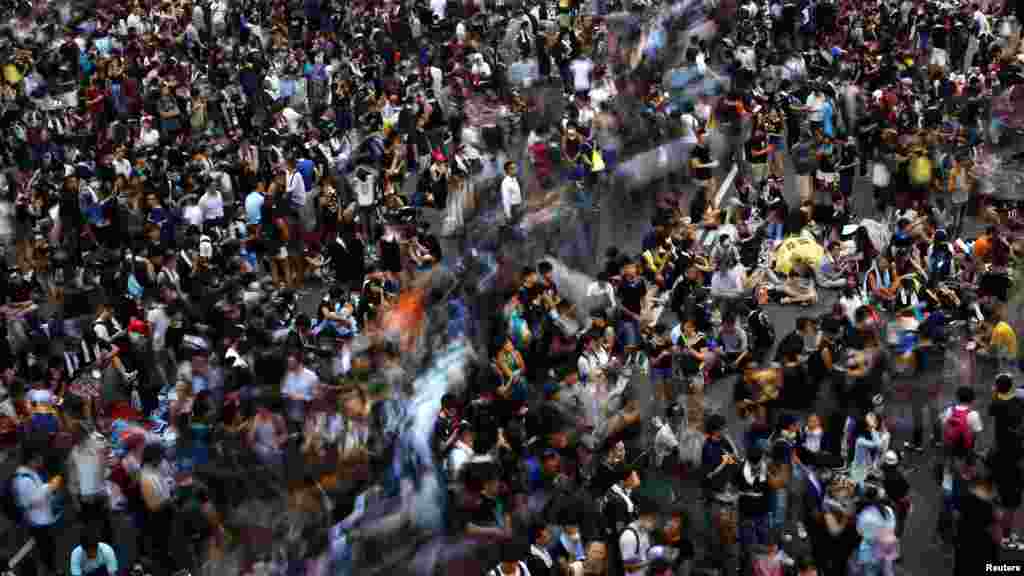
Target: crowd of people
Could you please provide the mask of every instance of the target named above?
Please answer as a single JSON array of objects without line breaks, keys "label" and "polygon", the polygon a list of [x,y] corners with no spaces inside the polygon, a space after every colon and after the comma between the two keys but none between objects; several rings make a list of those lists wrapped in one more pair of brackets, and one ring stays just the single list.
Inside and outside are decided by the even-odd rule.
[{"label": "crowd of people", "polygon": [[[383,570],[504,576],[656,576],[697,574],[891,575],[899,570],[903,532],[916,506],[941,508],[934,536],[965,576],[1019,548],[1023,399],[1017,393],[1018,340],[1010,316],[1021,223],[1013,195],[1024,62],[1019,3],[782,1],[764,2],[366,2],[165,1],[127,3],[7,2],[0,43],[0,186],[13,265],[0,276],[0,436],[13,467],[0,486],[0,504],[31,553],[16,555],[15,570],[43,574],[368,574]],[[655,195],[655,214],[640,246],[596,247],[594,218],[625,219],[610,207]],[[897,380],[931,370],[941,383],[918,394],[906,451],[893,441]],[[934,454],[938,498],[914,495],[901,460],[914,452]],[[792,332],[776,336],[785,307],[805,307]],[[706,396],[731,382],[729,409],[709,407]],[[573,270],[562,260],[568,229]]]}]

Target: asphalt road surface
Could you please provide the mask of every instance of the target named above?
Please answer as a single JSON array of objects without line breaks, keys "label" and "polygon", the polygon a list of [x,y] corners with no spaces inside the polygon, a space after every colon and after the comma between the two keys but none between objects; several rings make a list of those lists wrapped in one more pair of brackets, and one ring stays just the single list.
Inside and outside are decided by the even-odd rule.
[{"label": "asphalt road surface", "polygon": [[[911,458],[909,478],[913,490],[914,506],[902,541],[903,559],[898,571],[903,575],[934,576],[952,573],[952,558],[935,544],[933,537],[941,497],[931,472],[931,458],[927,453]],[[617,197],[609,193],[601,195],[599,212],[595,217],[596,240],[593,244],[593,263],[580,262],[582,266],[593,270],[601,259],[605,248],[614,244],[627,253],[637,253],[654,211],[653,193],[645,192],[640,194]],[[771,305],[765,309],[774,323],[779,339],[793,329],[797,316],[809,315],[818,316],[829,310],[836,297],[835,292],[823,291],[819,305],[810,309]],[[707,391],[708,404],[719,407],[730,419],[731,429],[735,432],[742,430],[731,407],[732,381],[726,379],[715,382]],[[122,564],[129,566],[135,560],[134,530],[126,517],[115,517],[116,543]],[[854,211],[861,217],[874,217],[870,183],[866,180],[858,180],[853,200]],[[58,557],[67,560],[79,537],[79,531],[69,510],[66,526],[58,543]],[[4,519],[0,522],[0,559],[9,556],[23,540],[21,531],[11,529]],[[984,410],[993,374],[979,364],[977,389]],[[938,377],[940,368],[933,365],[928,372],[909,379],[897,379],[894,387],[913,385]],[[791,163],[787,161],[786,197],[791,206],[799,200]],[[563,230],[564,242],[553,243],[557,257],[570,256],[561,252],[572,250],[574,230]],[[907,426],[896,426],[893,446],[902,446],[911,433]],[[315,290],[303,296],[302,308],[312,312],[319,297]],[[12,469],[13,462],[0,463],[0,473],[6,478]],[[696,496],[692,486],[685,482],[679,488],[683,489],[687,499]],[[438,230],[439,214],[428,210],[427,219],[435,223],[434,230]],[[890,407],[891,411],[906,414],[907,408],[896,401]],[[700,531],[700,520],[691,522],[691,530]],[[693,520],[700,518],[694,501]],[[663,318],[670,323],[674,321],[669,314]],[[414,182],[407,181],[406,187],[415,186]],[[972,230],[972,220],[967,223],[968,230]],[[1013,553],[1020,557],[1024,561],[1024,553]],[[979,574],[985,570],[979,567]]]}]

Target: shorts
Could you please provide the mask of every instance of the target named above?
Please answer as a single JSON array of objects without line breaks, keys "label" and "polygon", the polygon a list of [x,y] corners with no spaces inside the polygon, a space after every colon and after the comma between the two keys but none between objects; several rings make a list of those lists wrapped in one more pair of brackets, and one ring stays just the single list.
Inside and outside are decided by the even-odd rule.
[{"label": "shorts", "polygon": [[752,163],[750,166],[751,170],[752,178],[755,182],[763,182],[767,178],[768,172],[768,163]]},{"label": "shorts", "polygon": [[768,135],[768,143],[774,147],[776,152],[785,151],[786,148],[785,139],[782,135]]}]

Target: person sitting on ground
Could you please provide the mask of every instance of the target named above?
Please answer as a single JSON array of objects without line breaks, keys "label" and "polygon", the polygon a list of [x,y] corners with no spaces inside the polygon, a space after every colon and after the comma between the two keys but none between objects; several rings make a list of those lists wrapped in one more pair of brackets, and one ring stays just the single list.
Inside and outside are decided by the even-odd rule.
[{"label": "person sitting on ground", "polygon": [[804,263],[799,263],[794,266],[782,288],[785,295],[780,302],[785,305],[786,304],[813,305],[817,303],[817,294],[812,270]]},{"label": "person sitting on ground", "polygon": [[842,261],[841,254],[841,243],[837,242],[833,242],[829,246],[821,262],[814,270],[817,286],[824,289],[839,289],[844,287],[849,283],[846,267]]}]

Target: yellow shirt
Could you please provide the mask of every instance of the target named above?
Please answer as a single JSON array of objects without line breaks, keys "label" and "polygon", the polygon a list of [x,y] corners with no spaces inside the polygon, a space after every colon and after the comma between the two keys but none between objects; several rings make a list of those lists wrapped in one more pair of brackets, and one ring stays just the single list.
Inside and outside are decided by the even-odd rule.
[{"label": "yellow shirt", "polygon": [[994,350],[1004,351],[1008,358],[1017,358],[1018,352],[1018,346],[1017,335],[1011,326],[1004,321],[1000,321],[993,329],[991,338],[990,347]]}]

